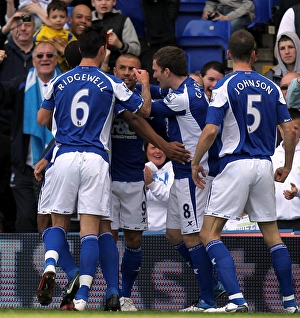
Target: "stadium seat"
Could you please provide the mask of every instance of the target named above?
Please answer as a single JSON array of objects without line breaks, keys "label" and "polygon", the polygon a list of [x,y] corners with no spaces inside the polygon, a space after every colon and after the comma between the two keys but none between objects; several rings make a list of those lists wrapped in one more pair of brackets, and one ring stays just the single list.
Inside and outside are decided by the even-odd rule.
[{"label": "stadium seat", "polygon": [[175,23],[175,32],[176,38],[178,38],[182,36],[183,32],[187,25],[191,20],[200,20],[202,17],[202,13],[198,12],[180,12],[178,16]]},{"label": "stadium seat", "polygon": [[253,1],[255,8],[255,17],[251,24],[247,27],[250,28],[259,28],[263,27],[273,20],[272,11],[273,6],[274,8],[275,1],[273,0],[253,0]]},{"label": "stadium seat", "polygon": [[273,65],[263,65],[262,68],[261,74],[265,74],[267,72],[272,68],[275,66]]},{"label": "stadium seat", "polygon": [[213,47],[208,46],[205,46],[201,47],[190,47],[182,48],[185,52],[187,60],[187,65],[188,73],[192,73],[199,72],[202,68],[207,62],[216,61],[218,61],[222,63],[224,62],[224,51],[221,47],[217,46]]},{"label": "stadium seat", "polygon": [[205,4],[206,0],[180,0],[179,14],[181,12],[198,12],[202,13],[205,6]]},{"label": "stadium seat", "polygon": [[191,20],[187,25],[183,32],[182,36],[177,38],[177,42],[180,47],[195,46],[219,46],[226,50],[228,49],[228,40],[231,34],[231,23],[227,20],[214,22],[209,20]]},{"label": "stadium seat", "polygon": [[199,71],[205,63],[215,60],[225,64],[225,60],[227,60],[228,40],[231,34],[231,25],[230,21],[217,21],[215,22],[207,20],[193,20],[188,23],[181,36],[177,38],[177,43],[185,52],[187,56],[188,70],[189,73]]}]

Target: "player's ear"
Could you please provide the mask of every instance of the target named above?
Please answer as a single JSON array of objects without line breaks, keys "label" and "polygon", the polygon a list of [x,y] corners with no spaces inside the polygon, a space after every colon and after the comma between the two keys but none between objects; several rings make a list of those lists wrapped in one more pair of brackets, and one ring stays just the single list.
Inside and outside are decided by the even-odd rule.
[{"label": "player's ear", "polygon": [[229,58],[231,61],[231,56],[232,58],[231,53],[228,49],[227,51],[228,60]]}]

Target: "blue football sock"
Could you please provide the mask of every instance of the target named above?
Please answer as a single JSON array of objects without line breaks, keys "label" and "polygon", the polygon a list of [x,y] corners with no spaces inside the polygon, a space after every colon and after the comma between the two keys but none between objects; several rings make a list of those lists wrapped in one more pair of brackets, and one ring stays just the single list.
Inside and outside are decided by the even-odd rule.
[{"label": "blue football sock", "polygon": [[213,306],[215,305],[213,289],[213,266],[211,262],[203,244],[198,244],[198,245],[191,247],[188,249],[192,260],[194,273],[195,273],[200,291],[201,296],[201,300],[203,300],[209,305]]},{"label": "blue football sock", "polygon": [[120,292],[120,296],[127,297],[129,298],[131,296],[132,288],[136,278],[138,275],[142,261],[142,252],[141,247],[137,248],[130,248],[126,246],[125,247],[124,255],[123,257],[121,266],[122,280],[122,288]]},{"label": "blue football sock", "polygon": [[76,300],[81,299],[87,302],[89,292],[92,282],[94,276],[97,269],[99,256],[99,251],[98,240],[97,235],[92,234],[81,237],[81,241],[80,266],[80,278],[79,276],[80,287],[75,297]]},{"label": "blue football sock", "polygon": [[67,275],[69,281],[72,280],[79,271],[79,269],[75,262],[75,261],[70,251],[69,243],[66,239],[63,248],[59,257],[58,264]]},{"label": "blue football sock", "polygon": [[239,285],[236,273],[235,265],[232,257],[229,251],[226,247],[221,240],[213,240],[207,244],[206,249],[208,253],[212,263],[216,266],[217,273],[226,291],[230,302],[238,305],[242,305],[245,301]]},{"label": "blue football sock", "polygon": [[59,256],[62,250],[66,240],[66,234],[65,230],[61,227],[53,227],[48,230],[43,232],[43,237],[42,235],[45,245],[45,264],[44,269],[48,266],[52,265],[56,267]]},{"label": "blue football sock", "polygon": [[185,262],[188,266],[193,267],[191,256],[188,249],[183,241],[180,243],[172,246],[174,246],[174,247],[179,253],[183,258]]},{"label": "blue football sock", "polygon": [[106,281],[107,287],[106,298],[109,298],[113,294],[119,294],[119,254],[117,246],[115,242],[111,233],[110,232],[106,232],[101,234],[98,238],[99,252],[99,261],[102,271],[104,277]]},{"label": "blue football sock", "polygon": [[44,242],[45,242],[45,239],[52,227],[47,227],[49,228],[45,228],[42,233],[41,235]]},{"label": "blue football sock", "polygon": [[270,250],[273,267],[275,271],[279,284],[283,298],[283,305],[286,309],[286,307],[296,307],[296,304],[292,279],[292,266],[290,257],[289,253],[285,244],[281,243],[272,246]]}]

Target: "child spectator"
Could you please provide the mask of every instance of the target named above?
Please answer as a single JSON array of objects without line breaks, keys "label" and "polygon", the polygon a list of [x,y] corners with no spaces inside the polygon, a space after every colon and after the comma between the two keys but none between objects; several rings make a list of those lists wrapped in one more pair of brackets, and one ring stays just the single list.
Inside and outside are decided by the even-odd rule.
[{"label": "child spectator", "polygon": [[140,44],[134,27],[130,19],[119,12],[112,7],[116,4],[116,0],[92,0],[92,5],[96,8],[92,13],[92,23],[103,26],[107,34],[107,45],[111,52],[109,61],[110,73],[112,73],[116,61],[118,57],[122,54],[127,53],[131,53],[139,57],[140,51]]},{"label": "child spectator", "polygon": [[70,31],[63,29],[64,26],[68,18],[68,12],[67,5],[64,1],[55,0],[50,3],[47,7],[47,14],[49,22],[49,26],[44,24],[39,28],[34,35],[33,41],[36,43],[44,41],[48,41],[52,43],[56,48],[58,52],[58,64],[62,72],[68,71],[68,68],[64,56],[64,50],[67,44],[72,41],[76,40],[76,38]]}]

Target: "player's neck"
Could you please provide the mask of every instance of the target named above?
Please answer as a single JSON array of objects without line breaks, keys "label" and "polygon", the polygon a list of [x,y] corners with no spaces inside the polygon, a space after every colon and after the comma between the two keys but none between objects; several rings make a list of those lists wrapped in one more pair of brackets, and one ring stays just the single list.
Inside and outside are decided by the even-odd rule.
[{"label": "player's neck", "polygon": [[95,58],[82,58],[82,62],[81,60],[80,66],[94,66],[99,67],[99,63],[98,60],[93,59]]},{"label": "player's neck", "polygon": [[252,65],[250,63],[242,62],[237,62],[233,63],[233,71],[251,71],[252,69]]},{"label": "player's neck", "polygon": [[179,88],[182,83],[186,80],[187,76],[177,76],[173,75],[172,78],[172,80],[170,82],[170,88],[173,90],[175,90]]}]

